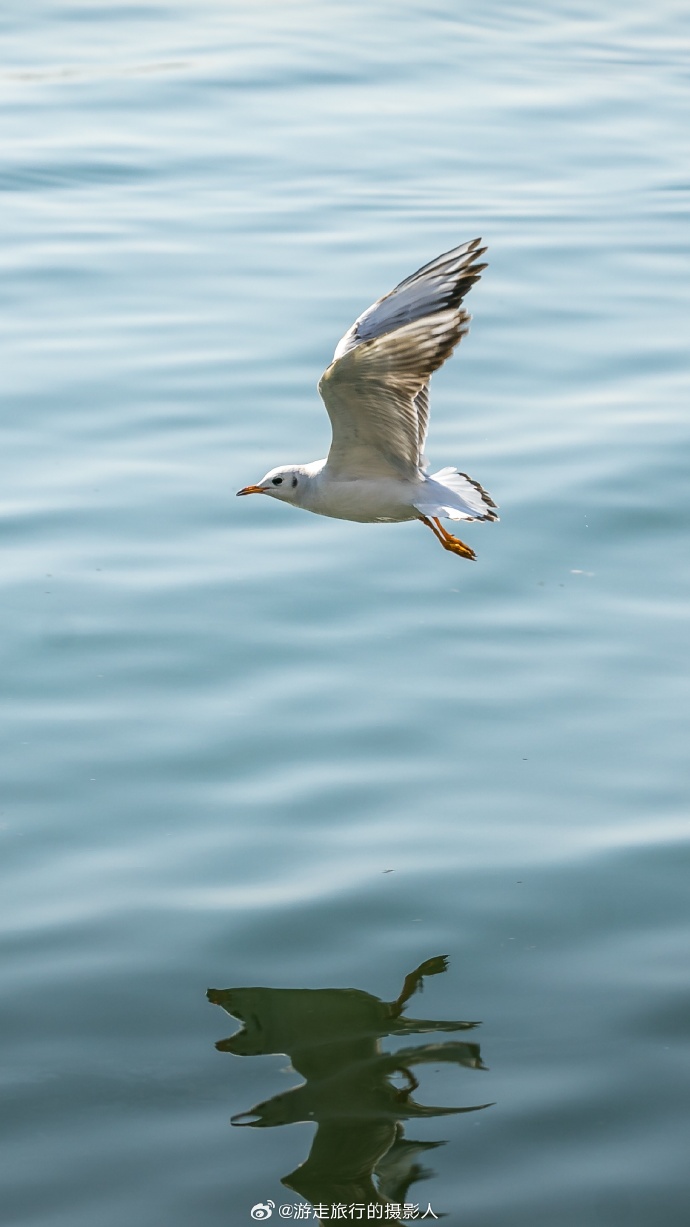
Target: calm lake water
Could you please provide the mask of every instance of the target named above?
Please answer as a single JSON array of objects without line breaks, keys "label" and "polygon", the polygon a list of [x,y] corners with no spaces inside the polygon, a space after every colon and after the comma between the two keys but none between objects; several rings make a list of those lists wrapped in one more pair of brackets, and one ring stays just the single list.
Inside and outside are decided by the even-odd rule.
[{"label": "calm lake water", "polygon": [[[289,1219],[310,1205],[407,1203],[468,1227],[683,1227],[688,1225],[690,838],[688,818],[690,141],[690,21],[681,3],[551,5],[419,3],[101,3],[40,0],[2,13],[3,538],[3,695],[0,908],[4,954],[3,1227],[243,1226],[256,1203]],[[501,523],[466,527],[476,564],[446,554],[420,525],[367,526],[325,520],[234,492],[274,465],[324,456],[330,431],[314,386],[341,335],[361,310],[428,259],[482,234],[491,264],[468,301],[475,320],[456,357],[434,379],[430,461],[466,468],[501,504]]]}]

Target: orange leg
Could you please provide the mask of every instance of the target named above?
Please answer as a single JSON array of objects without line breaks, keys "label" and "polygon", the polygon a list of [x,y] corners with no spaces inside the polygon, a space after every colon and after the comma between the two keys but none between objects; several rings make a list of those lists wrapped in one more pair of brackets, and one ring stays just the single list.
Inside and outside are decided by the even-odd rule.
[{"label": "orange leg", "polygon": [[425,524],[434,534],[445,549],[470,560],[475,560],[476,556],[474,552],[470,547],[448,532],[436,517],[429,518],[423,515],[420,515],[421,522]]}]

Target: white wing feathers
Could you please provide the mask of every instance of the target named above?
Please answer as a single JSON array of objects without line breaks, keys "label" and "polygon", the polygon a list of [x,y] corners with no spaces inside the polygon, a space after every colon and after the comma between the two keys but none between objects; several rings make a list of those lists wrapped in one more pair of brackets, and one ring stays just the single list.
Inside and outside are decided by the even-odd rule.
[{"label": "white wing feathers", "polygon": [[437,258],[407,279],[361,315],[338,344],[333,361],[320,380],[319,388],[332,424],[333,438],[328,460],[329,468],[351,478],[388,471],[411,476],[420,466],[428,419],[428,382],[432,373],[445,362],[468,329],[470,317],[460,304],[486,265],[476,262],[485,250],[477,239]]},{"label": "white wing feathers", "polygon": [[486,252],[486,247],[480,247],[481,239],[476,239],[441,255],[404,280],[394,289],[363,312],[339,342],[334,354],[334,361],[363,342],[392,331],[404,324],[450,306],[457,308],[487,265],[475,263]]},{"label": "white wing feathers", "polygon": [[398,476],[412,476],[420,465],[419,422],[415,399],[426,384],[432,372],[441,366],[467,329],[467,315],[462,312],[446,310],[399,328],[394,332],[359,345],[330,366],[318,385],[331,421],[333,437],[328,459],[328,467],[344,476],[359,477],[391,470]]}]

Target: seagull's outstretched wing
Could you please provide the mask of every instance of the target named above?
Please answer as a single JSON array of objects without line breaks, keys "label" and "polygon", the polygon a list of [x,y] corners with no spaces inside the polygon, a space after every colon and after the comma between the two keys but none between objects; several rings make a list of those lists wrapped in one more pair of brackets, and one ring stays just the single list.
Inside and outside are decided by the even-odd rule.
[{"label": "seagull's outstretched wing", "polygon": [[390,472],[408,475],[416,471],[421,461],[428,422],[428,382],[433,371],[442,365],[468,329],[470,316],[462,307],[462,300],[487,265],[477,262],[485,250],[478,239],[442,255],[419,270],[362,314],[337,345],[333,361],[320,380],[319,389],[331,419],[333,439],[328,459],[329,468],[351,477]]}]

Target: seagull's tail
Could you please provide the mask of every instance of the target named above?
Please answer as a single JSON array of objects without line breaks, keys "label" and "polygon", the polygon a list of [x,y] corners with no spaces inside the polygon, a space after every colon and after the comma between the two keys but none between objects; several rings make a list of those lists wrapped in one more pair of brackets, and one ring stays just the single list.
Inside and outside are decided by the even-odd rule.
[{"label": "seagull's tail", "polygon": [[453,467],[448,467],[428,476],[421,498],[415,505],[423,514],[457,520],[472,520],[495,521],[499,518],[496,512],[496,505],[491,497],[478,482]]}]

